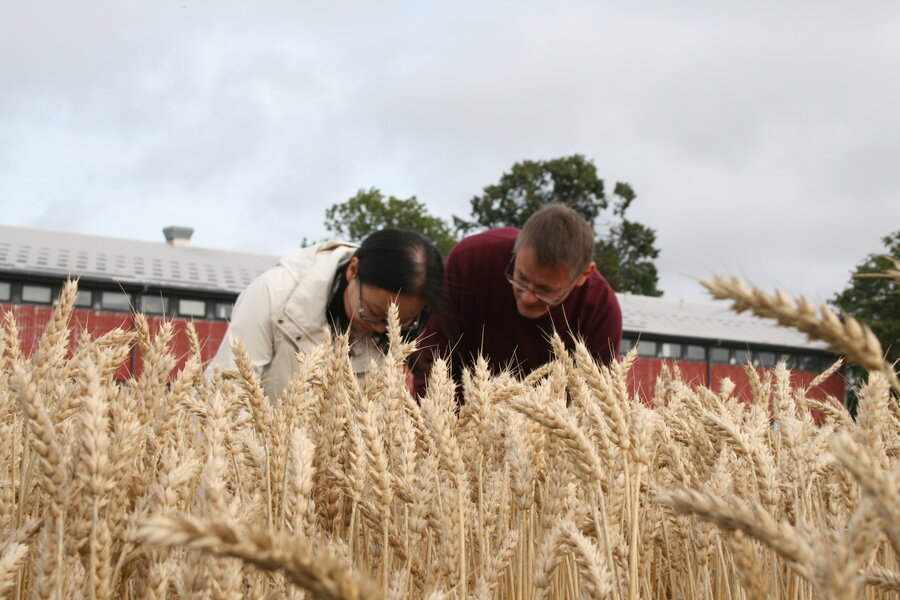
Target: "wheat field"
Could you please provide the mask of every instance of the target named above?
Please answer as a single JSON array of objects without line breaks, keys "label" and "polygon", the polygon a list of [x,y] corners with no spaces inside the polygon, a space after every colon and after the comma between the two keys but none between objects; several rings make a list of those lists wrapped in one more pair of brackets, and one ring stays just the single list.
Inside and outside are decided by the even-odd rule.
[{"label": "wheat field", "polygon": [[[383,365],[375,365],[362,383],[351,373],[346,336],[336,336],[300,360],[302,366],[278,403],[265,399],[245,351],[237,349],[239,369],[204,377],[198,340],[182,370],[171,352],[172,328],[164,325],[154,336],[139,315],[137,333],[114,331],[69,351],[69,322],[76,286],[69,283],[33,355],[22,356],[14,319],[5,313],[0,335],[0,598],[378,598],[391,599],[724,598],[889,598],[900,593],[900,411],[891,387],[897,376],[889,365],[874,364],[854,421],[837,400],[817,401],[793,385],[783,364],[764,377],[748,367],[754,399],[738,403],[727,380],[717,389],[690,387],[675,370],[663,370],[649,406],[628,395],[627,377],[634,353],[608,368],[596,365],[582,346],[569,353],[555,339],[556,359],[522,381],[508,374],[492,375],[483,361],[464,377],[461,409],[444,364],[437,363],[427,397],[417,404],[406,391],[404,361],[414,347],[395,338]],[[144,367],[139,376],[122,384],[113,378],[134,342],[140,345]],[[810,417],[812,409],[825,416],[819,425]]]}]

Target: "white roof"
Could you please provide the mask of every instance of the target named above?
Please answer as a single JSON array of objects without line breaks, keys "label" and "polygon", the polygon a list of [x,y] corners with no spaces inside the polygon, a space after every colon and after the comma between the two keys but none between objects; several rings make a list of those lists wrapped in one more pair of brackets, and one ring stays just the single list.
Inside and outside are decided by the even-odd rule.
[{"label": "white roof", "polygon": [[186,246],[174,246],[164,241],[152,242],[12,226],[0,225],[0,272],[8,272],[65,278],[70,276],[75,277],[172,288],[238,293],[260,274],[277,263],[278,256]]},{"label": "white roof", "polygon": [[809,341],[804,333],[792,328],[778,326],[774,319],[763,319],[746,312],[739,314],[730,309],[731,302],[725,301],[692,302],[622,293],[617,295],[623,314],[623,329],[626,335],[641,334],[682,338],[695,338],[701,341],[737,342],[824,350],[827,345],[819,341]]}]

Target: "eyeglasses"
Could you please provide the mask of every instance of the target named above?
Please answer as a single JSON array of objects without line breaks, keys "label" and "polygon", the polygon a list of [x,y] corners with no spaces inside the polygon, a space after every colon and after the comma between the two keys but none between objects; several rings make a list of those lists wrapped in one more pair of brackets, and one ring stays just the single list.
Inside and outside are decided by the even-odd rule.
[{"label": "eyeglasses", "polygon": [[504,273],[507,280],[513,288],[519,291],[530,293],[543,303],[552,306],[562,303],[564,301],[574,285],[575,281],[574,278],[567,287],[560,293],[554,296],[538,291],[515,279],[512,273],[516,255],[514,254],[507,266]]},{"label": "eyeglasses", "polygon": [[[368,315],[363,311],[362,294],[362,284],[357,277],[358,299],[358,315],[361,320],[387,327],[389,324],[387,319],[379,319]],[[421,312],[414,317],[400,320],[401,330],[404,332],[416,330],[418,328],[421,318]]]}]

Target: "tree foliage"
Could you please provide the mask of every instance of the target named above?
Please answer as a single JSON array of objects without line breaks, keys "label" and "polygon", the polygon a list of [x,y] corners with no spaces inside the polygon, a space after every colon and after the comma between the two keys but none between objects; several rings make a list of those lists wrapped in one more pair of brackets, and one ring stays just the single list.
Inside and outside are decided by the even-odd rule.
[{"label": "tree foliage", "polygon": [[429,215],[424,205],[414,197],[403,200],[392,196],[387,198],[376,188],[361,190],[353,198],[326,209],[326,228],[332,235],[351,241],[359,241],[373,231],[386,227],[400,227],[418,231],[432,239],[445,257],[457,239],[456,232],[462,235],[479,230],[506,226],[521,227],[536,210],[551,202],[561,202],[569,205],[591,225],[598,240],[595,246],[594,259],[600,271],[616,291],[655,296],[663,295],[658,288],[658,274],[654,261],[659,255],[654,230],[627,217],[627,212],[637,196],[629,184],[617,182],[614,189],[615,199],[611,207],[605,193],[605,185],[592,161],[578,154],[545,161],[526,160],[514,164],[509,172],[503,174],[497,184],[485,186],[482,194],[471,198],[471,220],[453,216],[453,227],[442,219]]},{"label": "tree foliage", "polygon": [[610,207],[605,194],[604,181],[598,177],[595,165],[583,156],[576,155],[545,161],[525,161],[514,164],[511,170],[503,175],[498,184],[485,187],[482,194],[471,199],[471,222],[454,217],[457,229],[464,233],[475,229],[509,226],[522,227],[530,215],[545,204],[555,201],[566,203],[577,212],[599,233],[594,255],[598,268],[616,291],[655,296],[663,295],[658,288],[658,273],[654,263],[659,254],[654,230],[625,216],[637,195],[628,183],[616,183],[614,190],[616,200],[609,215],[603,212]]},{"label": "tree foliage", "polygon": [[638,222],[627,219],[624,214],[637,196],[629,184],[620,182],[615,185],[614,193],[617,199],[612,212],[614,220],[606,235],[601,235],[595,246],[595,263],[616,291],[652,296],[661,296],[663,292],[658,289],[658,272],[653,261],[658,258],[659,252],[655,245],[656,239],[656,231]]},{"label": "tree foliage", "polygon": [[832,305],[869,326],[882,344],[888,362],[895,363],[900,359],[900,275],[896,261],[900,256],[900,230],[881,239],[887,251],[882,255],[870,254],[858,265],[847,287],[835,295],[831,301]]},{"label": "tree foliage", "polygon": [[326,229],[337,238],[344,240],[358,242],[365,238],[371,232],[390,227],[414,230],[431,239],[444,257],[457,240],[447,222],[429,214],[425,205],[413,196],[407,199],[400,199],[393,196],[386,198],[382,192],[375,187],[368,190],[360,190],[356,195],[345,202],[333,205],[326,210]]},{"label": "tree foliage", "polygon": [[483,194],[470,199],[472,222],[453,217],[457,228],[464,233],[480,228],[509,227],[522,227],[530,215],[545,204],[555,201],[566,203],[580,214],[593,226],[600,212],[607,207],[603,180],[598,178],[596,168],[591,161],[578,154],[572,156],[545,161],[524,161],[514,164],[509,173],[503,174],[498,184],[485,187]]}]

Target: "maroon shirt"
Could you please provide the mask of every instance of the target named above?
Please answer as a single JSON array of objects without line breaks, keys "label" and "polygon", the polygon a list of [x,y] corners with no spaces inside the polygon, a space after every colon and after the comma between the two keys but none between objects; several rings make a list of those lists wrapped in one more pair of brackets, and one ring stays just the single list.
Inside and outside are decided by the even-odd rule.
[{"label": "maroon shirt", "polygon": [[446,260],[442,296],[437,309],[427,323],[419,344],[422,349],[414,367],[416,395],[424,395],[425,381],[435,356],[450,357],[454,378],[460,383],[462,369],[473,365],[480,351],[494,372],[510,367],[519,373],[527,373],[553,359],[548,337],[555,329],[569,348],[574,348],[573,333],[584,340],[589,350],[598,361],[608,365],[617,355],[622,333],[622,318],[618,301],[609,283],[595,269],[582,286],[575,287],[565,301],[537,319],[524,318],[518,313],[512,287],[505,277],[505,270],[512,257],[514,242],[519,233],[518,228],[499,228],[465,238],[452,248]]}]

